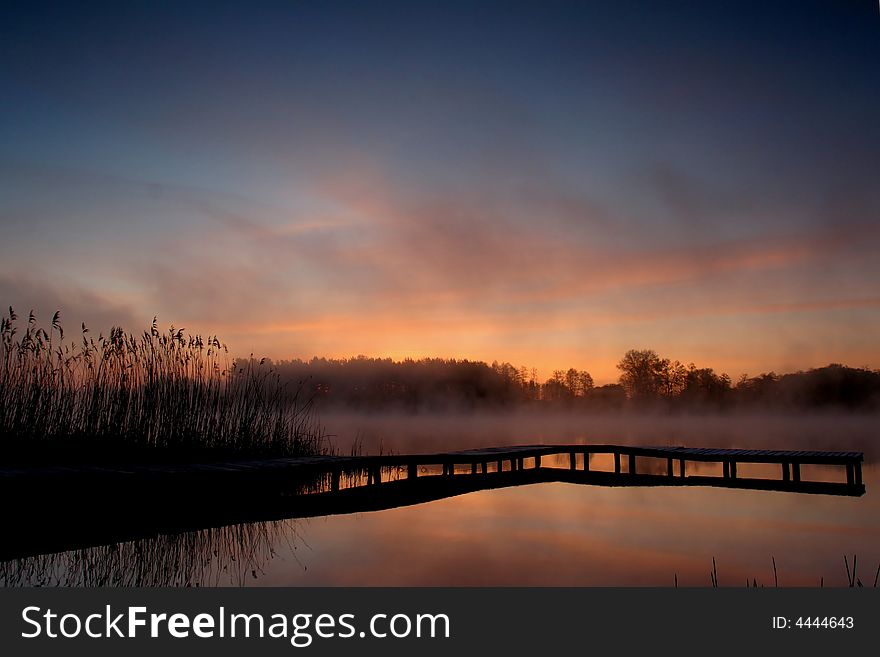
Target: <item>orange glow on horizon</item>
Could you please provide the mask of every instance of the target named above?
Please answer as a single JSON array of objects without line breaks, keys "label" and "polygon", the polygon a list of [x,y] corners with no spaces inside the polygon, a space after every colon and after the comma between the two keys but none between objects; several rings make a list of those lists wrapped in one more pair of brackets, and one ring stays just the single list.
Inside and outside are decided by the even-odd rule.
[{"label": "orange glow on horizon", "polygon": [[[369,319],[342,314],[301,321],[268,323],[254,328],[231,324],[219,328],[235,354],[252,353],[280,360],[323,358],[350,358],[361,356],[399,360],[429,358],[509,362],[517,367],[537,368],[540,380],[548,379],[554,370],[572,367],[589,371],[599,385],[616,382],[619,374],[616,364],[629,348],[653,348],[662,356],[729,374],[734,380],[743,374],[753,375],[770,371],[781,373],[824,366],[835,361],[857,367],[877,367],[876,353],[868,340],[862,345],[817,344],[794,355],[784,345],[766,341],[761,327],[778,315],[797,314],[870,312],[880,306],[880,298],[861,299],[785,304],[723,307],[703,312],[677,313],[673,318],[649,315],[616,318],[610,314],[571,313],[547,318],[526,317],[511,326],[503,318],[442,314],[414,318],[390,314]],[[712,326],[731,322],[742,325],[736,341],[720,350],[715,343],[700,344],[700,322]],[[645,326],[650,324],[652,339],[645,338]],[[752,326],[751,317],[759,318],[758,326]],[[827,330],[834,331],[837,325],[832,321]]]}]

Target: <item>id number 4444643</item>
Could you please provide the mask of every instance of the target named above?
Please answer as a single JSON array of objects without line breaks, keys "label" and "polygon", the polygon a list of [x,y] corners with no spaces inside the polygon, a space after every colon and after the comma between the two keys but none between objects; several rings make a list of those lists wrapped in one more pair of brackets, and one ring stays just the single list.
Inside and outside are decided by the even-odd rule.
[{"label": "id number 4444643", "polygon": [[796,619],[781,616],[777,616],[772,619],[772,629],[854,629],[854,618],[850,616],[801,616]]}]

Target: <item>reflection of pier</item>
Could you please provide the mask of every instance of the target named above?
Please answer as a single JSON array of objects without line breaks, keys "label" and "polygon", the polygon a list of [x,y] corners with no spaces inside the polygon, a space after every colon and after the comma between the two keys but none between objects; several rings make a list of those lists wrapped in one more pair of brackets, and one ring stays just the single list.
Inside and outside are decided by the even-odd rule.
[{"label": "reflection of pier", "polygon": [[[2,513],[5,537],[0,546],[0,560],[136,539],[156,535],[238,523],[364,512],[412,505],[482,490],[549,482],[607,486],[706,486],[801,493],[859,496],[865,493],[861,468],[863,456],[858,452],[785,451],[601,445],[542,445],[479,449],[436,454],[293,458],[174,466],[82,467],[0,470],[0,488],[7,502]],[[846,471],[846,482],[807,480],[801,476],[802,465],[838,466]],[[779,478],[753,478],[738,476],[738,465],[758,463],[779,466]],[[721,463],[721,476],[708,476],[695,472],[695,463]],[[609,455],[609,470],[599,470],[593,462],[595,455]]]}]

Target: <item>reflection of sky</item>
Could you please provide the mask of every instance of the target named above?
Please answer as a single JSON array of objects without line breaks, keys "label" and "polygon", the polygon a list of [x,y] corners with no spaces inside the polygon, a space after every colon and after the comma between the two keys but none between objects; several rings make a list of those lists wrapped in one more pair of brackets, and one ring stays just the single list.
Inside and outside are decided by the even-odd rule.
[{"label": "reflection of sky", "polygon": [[[776,558],[781,585],[818,586],[821,576],[829,587],[847,585],[841,554],[860,554],[860,578],[870,587],[880,542],[880,531],[874,519],[879,511],[875,496],[847,498],[717,489],[637,489],[588,487],[565,484],[546,484],[476,493],[419,506],[366,514],[310,520],[296,530],[308,546],[297,549],[298,564],[284,550],[265,566],[265,574],[253,583],[275,585],[538,585],[649,585],[670,586],[676,573],[681,586],[708,586],[713,556],[716,560],[721,586],[744,586],[746,578],[773,586],[771,556]],[[865,478],[869,491],[878,474],[868,467]]]},{"label": "reflection of sky", "polygon": [[739,372],[826,364],[830,360],[877,367],[875,336],[880,326],[877,251],[880,86],[877,73],[880,21],[871,3],[693,3],[646,10],[643,3],[541,3],[541,7],[485,3],[266,3],[255,9],[216,5],[35,8],[31,3],[5,6],[0,36],[0,291],[9,301],[50,314],[59,305],[70,318],[139,325],[156,315],[170,322],[223,333],[237,350],[282,356],[381,354],[499,358],[549,369],[569,364],[590,369],[600,381],[614,378],[614,361],[628,347],[650,346],[672,357]]},{"label": "reflection of sky", "polygon": [[[445,418],[377,417],[367,418],[328,417],[328,429],[343,436],[355,423],[369,450],[381,435],[386,450],[401,453],[511,444],[605,442],[625,444],[866,451],[864,478],[867,494],[858,498],[710,488],[608,488],[557,483],[479,492],[422,505],[380,512],[312,519],[298,526],[297,560],[281,548],[254,585],[671,585],[676,572],[682,586],[708,586],[712,560],[715,556],[721,585],[744,586],[746,577],[773,585],[771,556],[776,558],[781,584],[817,586],[821,576],[830,587],[846,585],[842,554],[859,554],[859,575],[867,587],[872,583],[880,550],[880,500],[875,489],[878,478],[874,420],[849,416],[818,418],[629,418]],[[803,480],[840,481],[842,468],[803,467]],[[737,475],[779,479],[777,468],[740,464]],[[720,476],[720,466],[705,463],[699,474]],[[613,463],[596,455],[593,469],[611,470]],[[638,467],[648,469],[650,460],[644,459]],[[541,465],[566,466],[549,460]],[[688,464],[690,475],[698,464]]]}]

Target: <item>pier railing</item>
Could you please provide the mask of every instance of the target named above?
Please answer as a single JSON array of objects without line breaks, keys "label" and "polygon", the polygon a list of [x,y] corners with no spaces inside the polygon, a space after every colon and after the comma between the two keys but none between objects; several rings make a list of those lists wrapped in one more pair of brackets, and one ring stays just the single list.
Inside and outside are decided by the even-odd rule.
[{"label": "pier railing", "polygon": [[[587,445],[532,445],[488,448],[430,454],[359,456],[329,456],[241,461],[203,464],[54,467],[0,470],[0,492],[8,502],[0,512],[6,538],[0,544],[0,560],[122,541],[151,535],[241,523],[375,511],[417,504],[482,490],[554,482],[597,486],[702,486],[831,495],[856,496],[864,495],[861,452],[787,451],[591,444]],[[805,479],[800,468],[806,465],[834,466],[843,469],[838,481]],[[776,464],[780,476],[773,478],[744,477],[738,467],[746,464]],[[721,476],[708,476],[693,464],[721,463]],[[610,470],[600,469],[590,462],[595,455],[610,455]],[[643,460],[654,459],[651,467]]]}]

